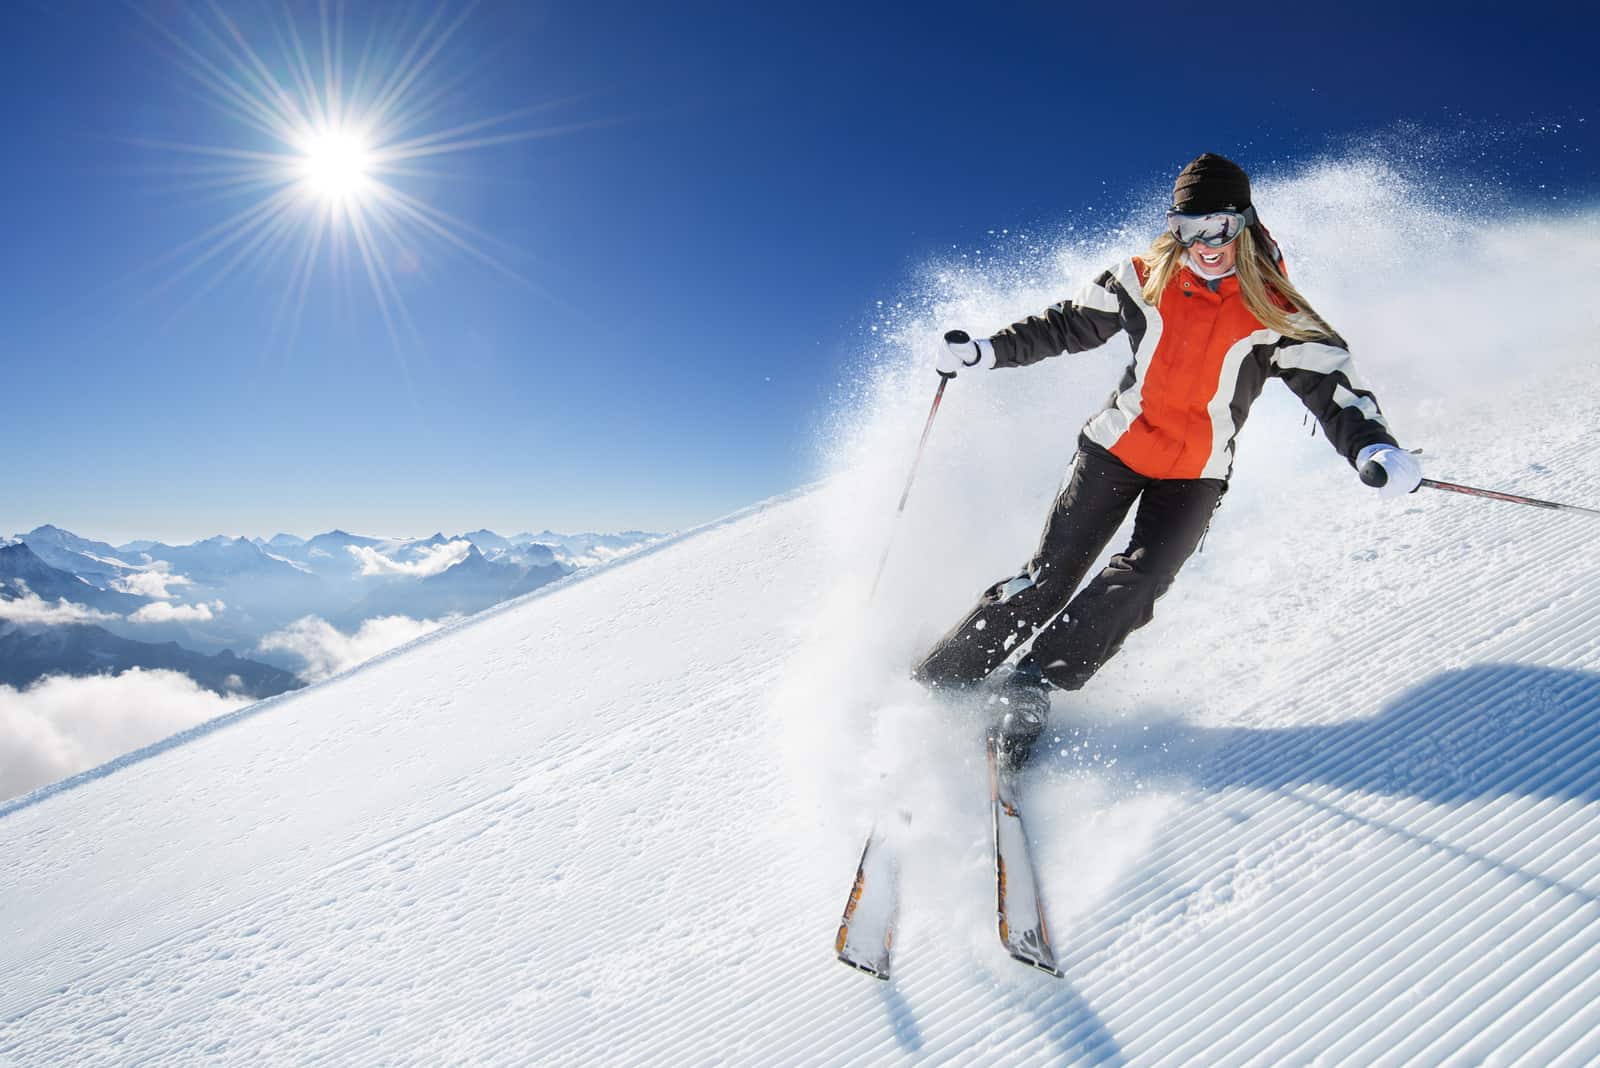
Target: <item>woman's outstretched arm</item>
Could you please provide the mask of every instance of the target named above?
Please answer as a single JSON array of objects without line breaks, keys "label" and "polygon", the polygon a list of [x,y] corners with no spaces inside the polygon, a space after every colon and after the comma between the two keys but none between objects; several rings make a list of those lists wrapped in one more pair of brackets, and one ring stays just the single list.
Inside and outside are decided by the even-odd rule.
[{"label": "woman's outstretched arm", "polygon": [[1123,327],[1120,297],[1122,286],[1108,269],[1083,287],[1074,297],[1051,306],[1039,315],[1031,316],[996,333],[990,340],[994,347],[994,367],[1023,366],[1065,353],[1075,353],[1101,346]]}]

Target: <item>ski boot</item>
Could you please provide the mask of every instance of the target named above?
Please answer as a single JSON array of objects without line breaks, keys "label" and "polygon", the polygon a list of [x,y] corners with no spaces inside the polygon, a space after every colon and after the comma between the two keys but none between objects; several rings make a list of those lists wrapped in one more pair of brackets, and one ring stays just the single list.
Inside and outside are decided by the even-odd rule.
[{"label": "ski boot", "polygon": [[1033,747],[1044,728],[1049,711],[1051,686],[1031,657],[1024,657],[994,691],[991,700],[995,714],[989,730],[997,743],[996,747],[1004,770],[1011,772],[1019,771],[1030,759]]}]

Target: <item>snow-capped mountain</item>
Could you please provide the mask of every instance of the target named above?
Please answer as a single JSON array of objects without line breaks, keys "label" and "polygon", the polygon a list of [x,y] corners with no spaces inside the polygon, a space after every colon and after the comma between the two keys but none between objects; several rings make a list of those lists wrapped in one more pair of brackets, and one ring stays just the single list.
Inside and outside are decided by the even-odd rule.
[{"label": "snow-capped mountain", "polygon": [[[60,600],[95,611],[94,619],[81,615],[70,622],[100,626],[120,638],[138,642],[175,642],[208,656],[238,649],[287,671],[301,670],[300,643],[275,639],[287,628],[308,619],[328,621],[352,633],[377,616],[426,622],[472,613],[565,576],[582,565],[541,543],[516,544],[487,530],[452,536],[440,532],[423,539],[380,538],[333,530],[304,539],[281,532],[270,539],[219,536],[180,546],[143,541],[115,548],[48,525],[24,534],[0,558],[0,597],[38,596],[53,606]],[[635,548],[654,534],[612,538],[610,544]],[[77,674],[84,661],[80,658],[56,665],[56,673]],[[51,567],[33,551],[35,545],[50,557],[81,571]],[[32,622],[68,622],[59,610],[49,616],[33,611]],[[579,535],[574,544],[589,544],[601,535]],[[35,658],[34,668],[50,667]]]},{"label": "snow-capped mountain", "polygon": [[350,534],[341,530],[335,530],[316,535],[298,544],[279,541],[284,535],[274,539],[273,551],[324,577],[356,578],[361,573],[361,560],[351,549],[370,549],[384,544],[382,539]]},{"label": "snow-capped mountain", "polygon": [[0,684],[22,689],[47,676],[74,676],[118,675],[133,668],[181,672],[202,687],[221,695],[238,695],[258,699],[273,696],[305,685],[291,673],[255,660],[239,657],[229,650],[207,656],[184,648],[175,642],[144,642],[121,637],[96,624],[19,625],[0,620]]},{"label": "snow-capped mountain", "polygon": [[119,591],[102,588],[73,573],[51,565],[38,555],[28,541],[19,541],[0,547],[0,599],[12,600],[31,595],[49,603],[64,601],[103,613],[123,613],[136,611],[148,603],[148,599]]},{"label": "snow-capped mountain", "polygon": [[256,543],[246,538],[220,535],[183,546],[172,546],[158,543],[141,551],[140,556],[166,563],[195,582],[215,587],[245,575],[260,579],[284,581],[304,581],[306,569],[296,567],[283,557],[265,551]]},{"label": "snow-capped mountain", "polygon": [[214,692],[264,698],[302,685],[290,672],[236,656],[229,648],[207,656],[182,647],[175,641],[155,641],[166,628],[144,621],[152,606],[167,608],[166,602],[93,586],[83,578],[49,565],[35,555],[27,541],[0,547],[0,684],[23,688],[46,676],[83,676],[120,673],[135,668],[179,671]]},{"label": "snow-capped mountain", "polygon": [[470,542],[482,551],[487,552],[504,552],[513,548],[513,541],[486,529],[461,534],[462,538]]},{"label": "snow-capped mountain", "polygon": [[78,537],[70,532],[47,524],[19,536],[39,558],[52,567],[74,574],[95,585],[110,588],[138,568],[121,551],[108,544]]},{"label": "snow-capped mountain", "polygon": [[351,620],[402,614],[432,619],[471,614],[559,579],[572,572],[572,568],[552,564],[543,566],[522,564],[507,556],[492,561],[471,544],[460,560],[442,572],[422,577],[411,583],[386,585],[372,591],[344,615]]},{"label": "snow-capped mountain", "polygon": [[523,532],[508,539],[515,545],[524,547],[543,546],[551,550],[557,562],[579,567],[607,561],[636,550],[661,536],[657,534],[633,530],[610,534],[583,533],[577,534],[561,534],[547,530],[537,534]]},{"label": "snow-capped mountain", "polygon": [[44,558],[57,554],[72,554],[74,559],[81,557],[96,557],[127,562],[121,559],[125,551],[106,543],[85,538],[50,524],[44,524],[18,538],[25,537],[36,552]]}]

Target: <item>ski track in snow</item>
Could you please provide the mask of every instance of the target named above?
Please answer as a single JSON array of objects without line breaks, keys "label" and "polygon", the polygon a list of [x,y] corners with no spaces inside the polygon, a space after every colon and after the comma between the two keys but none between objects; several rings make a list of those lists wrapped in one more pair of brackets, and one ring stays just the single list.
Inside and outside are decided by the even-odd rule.
[{"label": "ski track in snow", "polygon": [[[1437,492],[1381,503],[1317,444],[1304,448],[1304,487],[1241,472],[1206,545],[1146,627],[1082,694],[1056,696],[1051,749],[1031,772],[1024,805],[1063,981],[1012,964],[996,940],[986,789],[976,720],[921,696],[898,675],[913,618],[964,604],[981,583],[928,583],[911,563],[960,555],[924,543],[931,486],[913,504],[880,600],[868,608],[845,576],[869,574],[882,542],[839,525],[865,508],[848,477],[787,497],[444,630],[358,669],[0,808],[0,1064],[388,1064],[1585,1065],[1600,1062],[1600,523]],[[1600,502],[1600,403],[1587,362],[1428,423],[1429,475],[1589,504]],[[877,983],[834,962],[832,939],[873,803],[905,807],[904,910],[891,983]],[[968,442],[941,427],[929,479]],[[1259,436],[1241,446],[1241,468],[1270,449]]]}]

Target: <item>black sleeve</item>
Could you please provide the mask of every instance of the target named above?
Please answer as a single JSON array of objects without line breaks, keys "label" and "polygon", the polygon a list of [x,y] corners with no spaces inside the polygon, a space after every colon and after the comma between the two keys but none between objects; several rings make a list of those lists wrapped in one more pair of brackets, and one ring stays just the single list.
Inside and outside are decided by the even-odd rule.
[{"label": "black sleeve", "polygon": [[1274,373],[1284,381],[1318,420],[1330,442],[1353,466],[1358,453],[1370,444],[1397,444],[1372,392],[1358,376],[1343,340],[1335,336],[1321,341],[1302,341],[1286,338],[1279,341],[1272,360]]},{"label": "black sleeve", "polygon": [[1055,304],[1039,315],[1029,317],[997,333],[990,339],[995,351],[995,368],[1024,366],[1064,353],[1076,353],[1102,345],[1123,327],[1119,297],[1121,287],[1110,271],[1105,271],[1087,285],[1072,299]]}]

